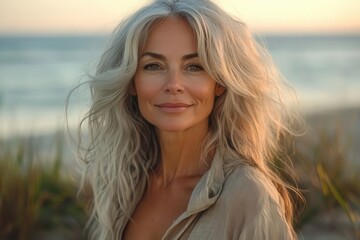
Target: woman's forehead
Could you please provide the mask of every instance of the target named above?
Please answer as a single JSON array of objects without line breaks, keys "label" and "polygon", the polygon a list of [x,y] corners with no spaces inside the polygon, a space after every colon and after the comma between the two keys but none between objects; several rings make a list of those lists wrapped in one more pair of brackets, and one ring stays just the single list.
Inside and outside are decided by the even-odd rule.
[{"label": "woman's forehead", "polygon": [[189,23],[184,19],[180,17],[168,17],[163,19],[154,25],[149,32],[146,41],[142,50],[142,53],[149,51],[171,52],[181,51],[191,53],[197,52],[197,45],[195,36],[193,31]]}]

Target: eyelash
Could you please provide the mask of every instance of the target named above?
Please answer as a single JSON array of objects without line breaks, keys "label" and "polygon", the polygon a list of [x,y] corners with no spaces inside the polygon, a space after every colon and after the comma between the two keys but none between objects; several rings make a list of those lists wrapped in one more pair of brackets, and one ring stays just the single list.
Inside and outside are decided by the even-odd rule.
[{"label": "eyelash", "polygon": [[149,63],[151,64],[146,64],[143,68],[145,69],[143,70],[152,71],[157,71],[163,69],[158,65],[160,64],[153,63]]},{"label": "eyelash", "polygon": [[[186,69],[191,71],[197,72],[203,71],[204,69],[201,65],[195,64],[191,64],[187,66]],[[194,70],[193,68],[197,68],[195,69]],[[192,69],[192,71],[191,69],[192,67]]]},{"label": "eyelash", "polygon": [[[149,63],[144,66],[143,69],[149,71],[158,71],[163,69],[159,64],[155,63]],[[195,72],[199,72],[204,70],[204,69],[201,65],[197,64],[188,64],[185,69],[188,71]]]}]

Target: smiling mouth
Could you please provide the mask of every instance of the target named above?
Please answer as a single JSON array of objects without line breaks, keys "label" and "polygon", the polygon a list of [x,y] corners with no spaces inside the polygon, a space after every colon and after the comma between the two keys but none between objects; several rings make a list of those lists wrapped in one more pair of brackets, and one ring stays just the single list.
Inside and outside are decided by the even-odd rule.
[{"label": "smiling mouth", "polygon": [[165,112],[174,113],[178,113],[182,112],[186,110],[193,105],[189,104],[181,103],[163,103],[161,104],[156,104],[155,106],[159,108],[161,110]]}]

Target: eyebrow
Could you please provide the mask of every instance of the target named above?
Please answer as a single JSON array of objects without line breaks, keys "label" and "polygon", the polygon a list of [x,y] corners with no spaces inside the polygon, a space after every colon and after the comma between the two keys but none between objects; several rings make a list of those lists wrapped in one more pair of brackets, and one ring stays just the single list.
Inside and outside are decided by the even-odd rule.
[{"label": "eyebrow", "polygon": [[[157,53],[151,52],[144,52],[146,53],[142,54],[141,58],[146,56],[150,56],[150,57],[162,60],[165,60],[166,58],[165,56]],[[182,60],[186,60],[198,57],[198,53],[192,53],[190,54],[184,55],[182,58]]]}]

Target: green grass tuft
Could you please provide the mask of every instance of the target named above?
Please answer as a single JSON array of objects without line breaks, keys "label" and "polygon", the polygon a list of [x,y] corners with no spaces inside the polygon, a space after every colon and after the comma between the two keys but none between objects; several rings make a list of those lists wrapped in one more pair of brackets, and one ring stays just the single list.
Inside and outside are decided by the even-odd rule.
[{"label": "green grass tuft", "polygon": [[[85,220],[84,208],[85,204],[81,200],[76,198],[77,187],[75,182],[68,176],[61,174],[62,156],[62,146],[59,139],[57,146],[57,152],[54,159],[36,159],[36,150],[32,141],[24,141],[16,146],[9,146],[4,143],[0,143],[0,239],[10,240],[35,239],[52,239],[51,235],[66,239],[82,239],[82,230]],[[47,164],[40,163],[45,161],[50,162]]]}]

